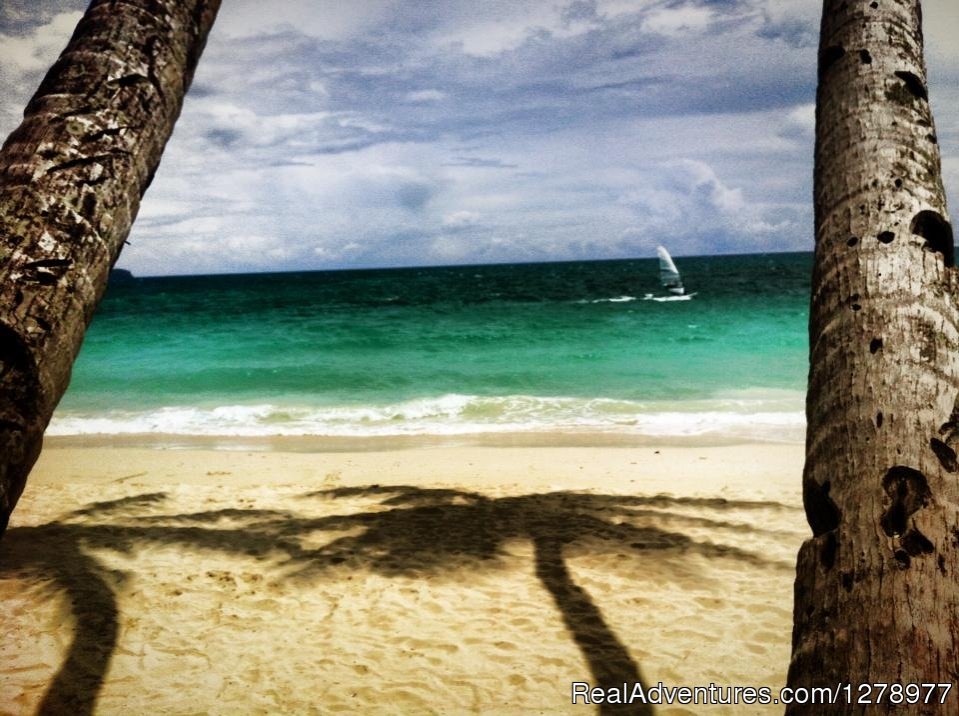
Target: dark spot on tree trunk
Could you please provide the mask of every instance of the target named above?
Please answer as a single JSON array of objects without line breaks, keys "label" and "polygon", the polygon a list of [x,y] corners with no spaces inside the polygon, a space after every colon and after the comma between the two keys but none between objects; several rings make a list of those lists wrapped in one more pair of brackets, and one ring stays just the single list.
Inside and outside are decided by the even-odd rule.
[{"label": "dark spot on tree trunk", "polygon": [[43,271],[38,271],[26,276],[23,279],[29,282],[36,283],[45,286],[52,286],[56,284],[58,280],[58,277],[51,273]]},{"label": "dark spot on tree trunk", "polygon": [[83,196],[81,210],[82,215],[89,220],[93,219],[97,206],[97,199],[96,194],[91,191]]},{"label": "dark spot on tree trunk", "polygon": [[934,550],[934,546],[930,540],[917,529],[912,528],[901,539],[901,546],[906,550],[909,555],[914,557],[924,554],[931,554]]},{"label": "dark spot on tree trunk", "polygon": [[880,524],[887,537],[898,537],[906,532],[908,519],[916,512],[926,506],[931,496],[927,480],[921,472],[913,468],[897,465],[888,470],[882,482],[888,504],[880,520]]},{"label": "dark spot on tree trunk", "polygon": [[829,46],[822,51],[819,58],[819,68],[818,75],[820,80],[828,70],[840,59],[845,55],[845,49],[841,46]]},{"label": "dark spot on tree trunk", "polygon": [[847,593],[851,591],[854,584],[854,577],[853,573],[848,571],[844,571],[841,575],[841,582],[844,589]]},{"label": "dark spot on tree trunk", "polygon": [[892,242],[895,238],[895,234],[890,231],[884,231],[879,234],[877,238],[880,242],[884,244],[888,244]]},{"label": "dark spot on tree trunk", "polygon": [[33,261],[25,264],[26,268],[32,269],[35,268],[68,268],[72,263],[72,259],[62,258],[52,258]]},{"label": "dark spot on tree trunk", "polygon": [[828,481],[820,485],[811,480],[804,483],[804,504],[808,521],[816,537],[838,528],[841,519],[841,513],[835,502],[829,495],[830,485]]},{"label": "dark spot on tree trunk", "polygon": [[862,49],[859,53],[860,60],[862,64],[872,64],[872,59],[871,55],[868,50]]},{"label": "dark spot on tree trunk", "polygon": [[946,569],[945,567],[946,561],[944,556],[940,554],[937,558],[937,562],[939,570],[944,576],[946,573]]},{"label": "dark spot on tree trunk", "polygon": [[107,164],[113,161],[115,155],[123,154],[128,156],[131,152],[118,150],[113,154],[102,154],[94,156],[81,157],[63,162],[55,165],[47,170],[48,174],[71,169],[76,167],[94,164],[94,163]]},{"label": "dark spot on tree trunk", "polygon": [[52,258],[50,259],[43,259],[29,262],[24,265],[25,272],[22,278],[26,281],[39,284],[45,286],[54,286],[66,272],[73,263],[71,259],[61,258]]},{"label": "dark spot on tree trunk", "polygon": [[882,411],[878,411],[876,415],[875,422],[877,428],[881,428],[883,424],[884,418]]},{"label": "dark spot on tree trunk", "polygon": [[871,354],[875,354],[877,352],[882,348],[883,344],[882,338],[872,338],[869,348]]},{"label": "dark spot on tree trunk", "polygon": [[897,188],[901,188],[903,184],[902,179],[898,178],[896,178],[894,182],[895,187]]},{"label": "dark spot on tree trunk", "polygon": [[928,140],[933,144],[938,144],[938,140],[937,136],[933,133],[930,133],[926,135],[927,140]]},{"label": "dark spot on tree trunk", "polygon": [[109,81],[107,84],[123,88],[133,86],[142,83],[150,83],[150,78],[144,75],[137,73],[132,73]]},{"label": "dark spot on tree trunk", "polygon": [[847,241],[847,246],[852,247],[856,246],[859,240],[857,236],[851,236]]},{"label": "dark spot on tree trunk", "polygon": [[870,7],[873,9],[877,9],[878,7],[878,2],[874,1],[870,3]]},{"label": "dark spot on tree trunk", "polygon": [[952,411],[947,421],[943,423],[939,429],[939,432],[947,443],[952,443],[959,435],[959,398],[958,396]]},{"label": "dark spot on tree trunk", "polygon": [[924,210],[917,213],[913,218],[910,225],[910,232],[926,239],[926,247],[943,255],[946,266],[954,266],[954,252],[953,233],[951,225],[940,213],[930,210]]},{"label": "dark spot on tree trunk", "polygon": [[838,549],[838,540],[835,531],[830,531],[827,534],[820,553],[820,560],[824,569],[829,570],[834,566]]},{"label": "dark spot on tree trunk", "polygon": [[918,327],[920,331],[920,357],[925,361],[932,363],[936,363],[937,349],[937,344],[940,339],[936,326],[927,321],[921,321]]},{"label": "dark spot on tree trunk", "polygon": [[930,446],[944,469],[951,473],[959,472],[959,462],[957,462],[957,455],[954,449],[944,442],[934,437],[930,439]]},{"label": "dark spot on tree trunk", "polygon": [[909,555],[905,550],[899,549],[894,552],[894,557],[897,567],[902,570],[908,569],[911,563],[911,559]]},{"label": "dark spot on tree trunk", "polygon": [[926,88],[922,81],[918,76],[911,72],[905,71],[895,71],[896,77],[900,78],[911,95],[917,99],[924,100],[928,100],[928,93]]}]

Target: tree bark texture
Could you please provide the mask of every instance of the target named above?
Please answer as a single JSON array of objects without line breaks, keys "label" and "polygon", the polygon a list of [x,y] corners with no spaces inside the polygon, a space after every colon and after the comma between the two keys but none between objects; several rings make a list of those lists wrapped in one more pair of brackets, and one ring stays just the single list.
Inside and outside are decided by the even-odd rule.
[{"label": "tree bark texture", "polygon": [[39,453],[44,430],[65,388],[86,327],[105,289],[110,268],[117,259],[169,137],[219,5],[219,0],[93,0],[64,52],[46,76],[25,110],[23,121],[0,150],[0,535],[23,489],[28,474]]},{"label": "tree bark texture", "polygon": [[813,535],[799,551],[795,589],[793,648],[788,685],[810,687],[851,683],[855,699],[858,684],[953,683],[947,706],[935,703],[894,705],[887,690],[883,705],[793,706],[786,713],[959,713],[959,513],[959,409],[959,312],[954,301],[953,239],[941,180],[940,157],[928,98],[922,48],[921,9],[918,0],[825,0],[820,38],[815,167],[816,250],[810,313],[810,369],[807,399],[807,447],[803,486],[805,510]]}]

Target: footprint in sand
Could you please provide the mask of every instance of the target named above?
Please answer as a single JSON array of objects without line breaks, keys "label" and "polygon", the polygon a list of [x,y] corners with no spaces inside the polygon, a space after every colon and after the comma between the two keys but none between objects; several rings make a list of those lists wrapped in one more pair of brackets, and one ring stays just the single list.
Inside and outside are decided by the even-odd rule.
[{"label": "footprint in sand", "polygon": [[425,610],[430,612],[434,614],[439,614],[444,613],[449,610],[442,605],[436,602],[427,602],[424,606]]},{"label": "footprint in sand", "polygon": [[697,597],[693,600],[701,606],[709,608],[718,608],[723,606],[723,600],[718,598],[710,597]]},{"label": "footprint in sand", "polygon": [[236,580],[230,572],[215,570],[211,570],[206,573],[206,576],[216,581],[222,585],[236,588]]},{"label": "footprint in sand", "polygon": [[248,602],[249,607],[258,611],[269,613],[276,613],[279,605],[278,601],[271,599],[260,599],[252,602]]}]

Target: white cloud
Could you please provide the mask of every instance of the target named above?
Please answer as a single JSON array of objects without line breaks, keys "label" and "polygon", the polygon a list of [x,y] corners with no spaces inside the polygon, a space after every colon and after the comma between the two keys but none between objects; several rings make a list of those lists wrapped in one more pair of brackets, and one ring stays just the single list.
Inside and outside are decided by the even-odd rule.
[{"label": "white cloud", "polygon": [[793,108],[786,112],[781,124],[782,124],[781,134],[798,138],[809,139],[815,136],[815,103],[804,103]]},{"label": "white cloud", "polygon": [[475,226],[480,222],[480,214],[470,211],[457,211],[443,216],[442,224],[444,227],[455,230]]},{"label": "white cloud", "polygon": [[16,36],[0,34],[0,57],[2,57],[6,72],[46,71],[53,63],[65,47],[82,15],[78,12],[64,12],[56,15],[47,23],[36,28],[31,34],[24,36]]},{"label": "white cloud", "polygon": [[818,39],[819,26],[823,8],[822,0],[755,0],[755,6],[761,14],[769,28],[781,33],[797,44],[803,46],[815,47]]},{"label": "white cloud", "polygon": [[645,31],[676,38],[704,33],[713,18],[713,13],[709,8],[690,3],[676,7],[661,7],[649,13],[643,21],[642,26]]},{"label": "white cloud", "polygon": [[684,253],[713,253],[718,247],[728,251],[746,251],[750,249],[779,250],[795,249],[802,237],[790,237],[801,229],[793,212],[774,211],[746,199],[741,188],[730,186],[721,179],[713,168],[704,162],[688,159],[677,159],[649,168],[633,177],[633,188],[620,196],[620,203],[630,208],[633,214],[631,223],[620,235],[623,251],[648,252],[668,238],[671,246]]},{"label": "white cloud", "polygon": [[357,36],[375,27],[389,16],[389,12],[398,5],[398,0],[365,0],[361,3],[338,0],[284,0],[280,2],[263,3],[259,0],[232,0],[224,4],[219,12],[214,30],[217,36],[232,38],[243,38],[276,31],[292,30],[327,40],[342,40]]},{"label": "white cloud", "polygon": [[421,102],[434,102],[444,100],[447,94],[437,89],[426,89],[408,92],[405,96],[407,101],[416,103]]},{"label": "white cloud", "polygon": [[718,177],[714,169],[706,163],[686,158],[681,158],[666,162],[663,166],[666,171],[666,181],[688,196],[700,198],[706,206],[725,215],[735,216],[745,208],[741,189],[727,187]]},{"label": "white cloud", "polygon": [[74,12],[65,12],[56,15],[47,23],[40,25],[23,35],[0,34],[0,105],[0,136],[4,137],[18,125],[22,118],[23,107],[38,86],[43,75],[55,61],[66,45],[82,13]]},{"label": "white cloud", "polygon": [[437,257],[444,263],[457,263],[469,261],[475,254],[475,246],[467,239],[461,237],[444,235],[434,238],[430,245],[431,253]]},{"label": "white cloud", "polygon": [[595,26],[595,21],[589,14],[583,13],[571,17],[565,10],[564,4],[525,0],[508,2],[490,2],[471,6],[464,4],[450,15],[434,34],[434,42],[439,46],[453,46],[470,56],[489,57],[518,48],[529,39],[535,37],[568,38],[584,33]]},{"label": "white cloud", "polygon": [[597,12],[599,15],[609,18],[615,18],[618,16],[634,14],[657,4],[655,0],[597,0],[596,4]]}]

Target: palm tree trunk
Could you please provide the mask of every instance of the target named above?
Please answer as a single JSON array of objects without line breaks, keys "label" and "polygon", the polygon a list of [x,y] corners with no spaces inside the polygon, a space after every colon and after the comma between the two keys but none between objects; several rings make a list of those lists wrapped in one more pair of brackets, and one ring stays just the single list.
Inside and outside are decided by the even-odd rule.
[{"label": "palm tree trunk", "polygon": [[[820,38],[815,170],[816,252],[811,301],[807,447],[803,486],[805,509],[814,534],[800,549],[795,587],[793,652],[788,685],[808,687],[851,683],[854,701],[860,684],[953,683],[948,708],[936,703],[909,706],[908,713],[956,713],[959,665],[959,463],[956,456],[959,420],[954,404],[959,393],[959,312],[954,301],[953,243],[941,180],[940,159],[927,93],[922,49],[921,10],[918,0],[825,0]],[[788,708],[787,713],[823,713],[824,706],[810,704]],[[854,703],[832,708],[829,713],[861,713],[867,706]],[[887,689],[880,711],[895,710]]]},{"label": "palm tree trunk", "polygon": [[69,43],[26,108],[24,119],[0,150],[0,535],[23,489],[28,474],[39,453],[43,432],[69,381],[71,367],[93,312],[105,289],[110,268],[117,258],[173,128],[220,0],[93,0]]}]

